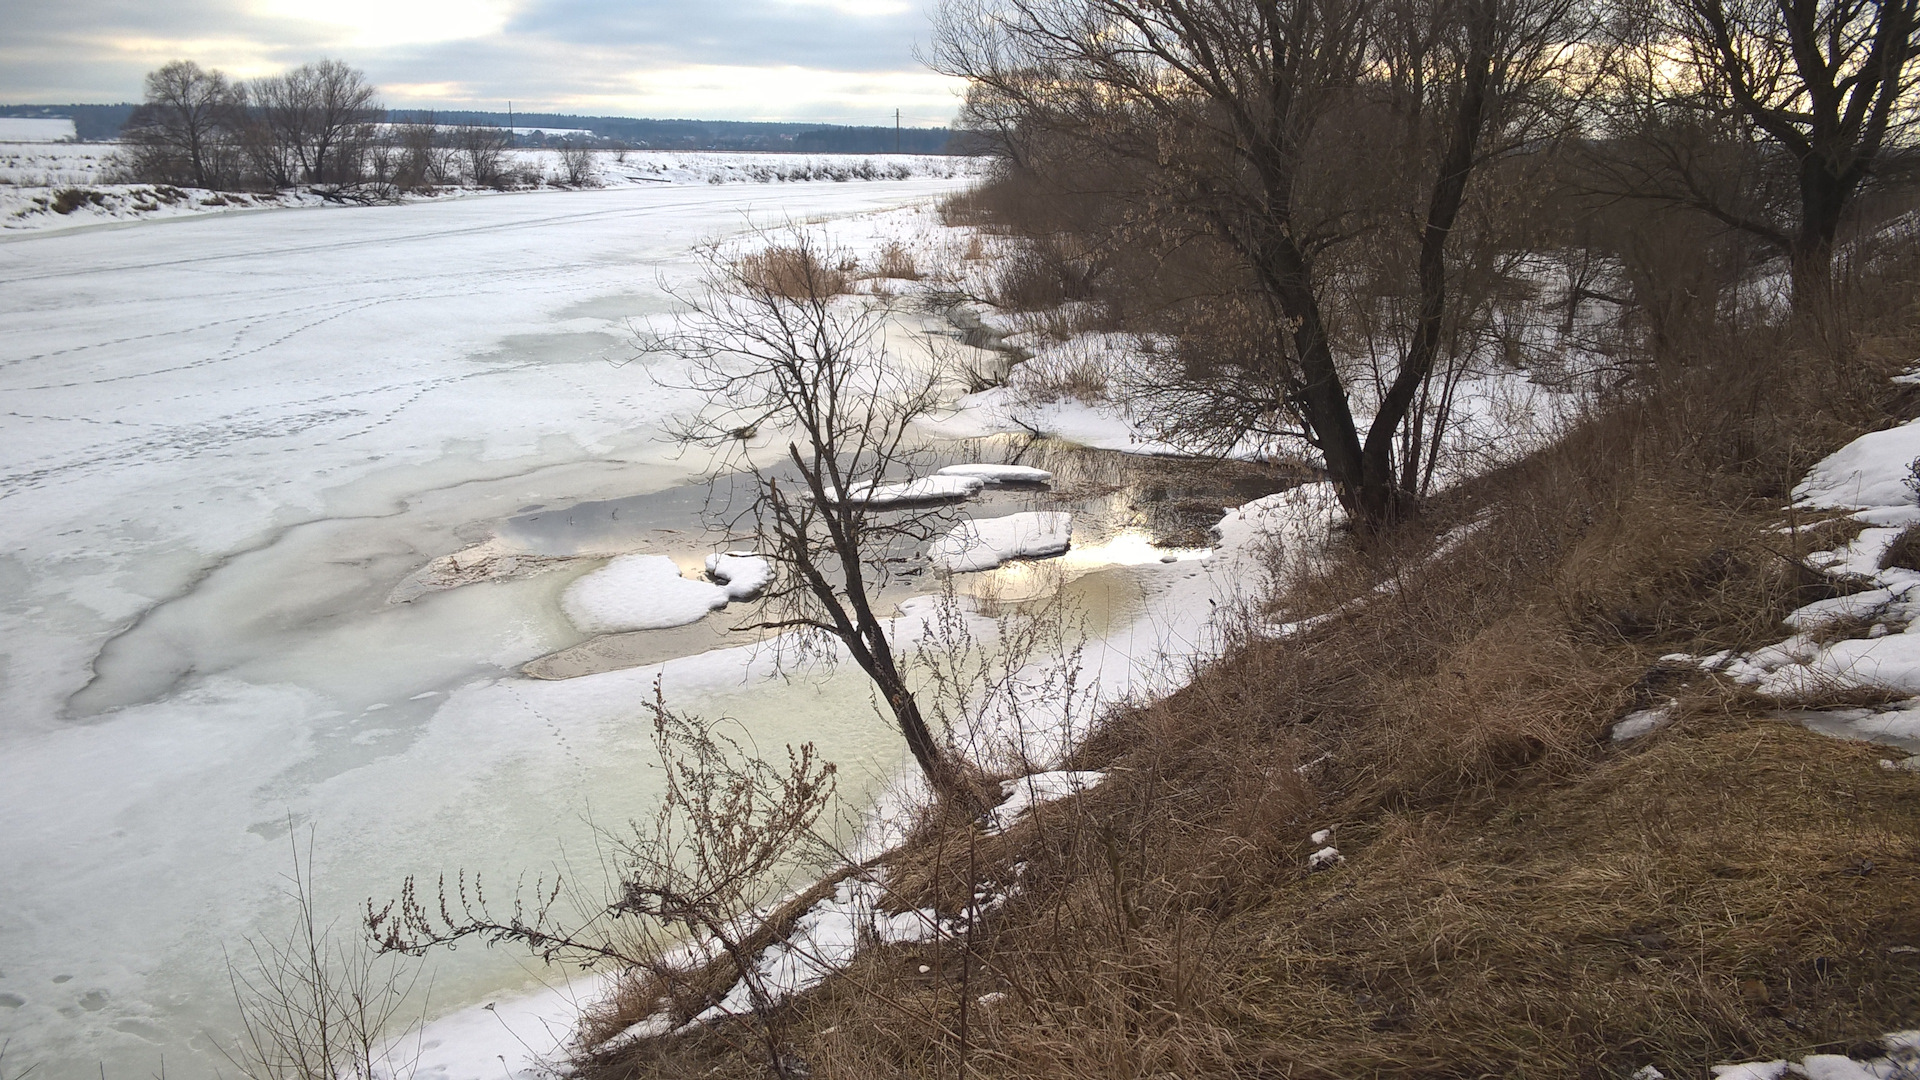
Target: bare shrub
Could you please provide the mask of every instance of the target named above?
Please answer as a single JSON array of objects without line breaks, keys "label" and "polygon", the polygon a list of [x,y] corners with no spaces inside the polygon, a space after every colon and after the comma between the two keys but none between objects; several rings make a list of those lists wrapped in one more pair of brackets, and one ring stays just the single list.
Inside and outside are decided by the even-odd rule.
[{"label": "bare shrub", "polygon": [[[770,901],[791,891],[796,876],[806,876],[814,825],[835,796],[835,766],[818,759],[811,744],[787,747],[784,761],[766,761],[725,730],[730,720],[708,721],[668,709],[657,681],[651,710],[652,739],[664,783],[662,802],[649,824],[635,823],[631,834],[612,838],[615,871],[606,896],[568,895],[565,902],[580,907],[579,919],[564,916],[562,880],[541,881],[526,895],[516,893],[510,914],[496,914],[488,905],[480,879],[461,874],[452,887],[441,877],[436,898],[423,901],[409,877],[399,898],[376,910],[369,901],[366,924],[383,952],[413,954],[475,938],[524,945],[544,960],[585,966],[610,965],[624,972],[625,1000],[639,1015],[600,1012],[593,1032],[600,1041],[662,1007],[675,1028],[718,1002],[735,983],[745,987],[757,1028],[756,1051],[778,1076],[789,1076],[789,1065],[773,1013],[780,994],[759,970],[758,957],[780,926]],[[592,1060],[595,1046],[581,1047],[582,1059]]]},{"label": "bare shrub", "polygon": [[510,182],[506,167],[507,150],[510,142],[510,134],[503,129],[490,126],[466,124],[456,128],[452,134],[453,146],[461,157],[464,174],[471,183],[481,186],[500,187]]},{"label": "bare shrub", "polygon": [[558,153],[565,183],[572,187],[590,187],[599,186],[601,182],[598,156],[591,143],[585,140],[571,138],[562,142]]},{"label": "bare shrub", "polygon": [[395,1029],[420,973],[397,956],[376,954],[359,935],[335,937],[333,923],[324,920],[315,908],[311,834],[304,854],[292,838],[293,865],[286,894],[295,906],[291,929],[283,939],[247,938],[247,956],[239,961],[228,957],[228,973],[240,1017],[240,1036],[233,1047],[221,1046],[222,1055],[248,1080],[403,1080],[412,1074],[418,1051],[408,1057],[404,1031]]}]

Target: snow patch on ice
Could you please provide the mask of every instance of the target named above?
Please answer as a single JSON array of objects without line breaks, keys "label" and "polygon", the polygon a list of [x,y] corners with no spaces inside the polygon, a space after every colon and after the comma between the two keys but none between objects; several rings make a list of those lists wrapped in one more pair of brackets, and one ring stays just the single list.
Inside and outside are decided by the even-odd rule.
[{"label": "snow patch on ice", "polygon": [[604,633],[668,628],[693,623],[728,603],[729,589],[684,577],[673,560],[663,555],[636,554],[617,557],[601,568],[573,582],[562,595],[562,608],[571,622],[582,631]]},{"label": "snow patch on ice", "polygon": [[749,600],[759,595],[773,581],[774,573],[770,560],[751,551],[730,551],[707,555],[705,569],[708,576],[723,585],[730,600]]},{"label": "snow patch on ice", "polygon": [[936,569],[951,573],[988,570],[1015,559],[1044,557],[1064,553],[1071,545],[1071,514],[1063,511],[1020,512],[992,519],[968,519],[957,524],[930,547],[929,558]]},{"label": "snow patch on ice", "polygon": [[976,476],[936,475],[903,482],[883,483],[876,482],[858,487],[839,497],[835,501],[872,507],[966,499],[978,494],[986,484],[985,480]]},{"label": "snow patch on ice", "polygon": [[946,466],[938,470],[938,475],[978,477],[990,484],[1038,484],[1051,482],[1055,475],[1050,471],[1029,466],[1005,464],[973,463]]}]

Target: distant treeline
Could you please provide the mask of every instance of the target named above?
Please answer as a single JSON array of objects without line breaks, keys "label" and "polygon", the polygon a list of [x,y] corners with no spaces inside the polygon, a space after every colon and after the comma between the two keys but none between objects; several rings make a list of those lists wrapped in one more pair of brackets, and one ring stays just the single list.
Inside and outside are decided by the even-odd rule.
[{"label": "distant treeline", "polygon": [[[588,130],[598,137],[639,149],[676,150],[709,150],[879,154],[897,152],[922,154],[965,153],[954,141],[957,133],[947,128],[901,128],[885,127],[857,127],[796,123],[647,119],[543,113],[440,110],[432,113],[439,123],[480,125],[544,130]],[[389,109],[388,118],[396,122],[416,121],[430,114],[422,110]]]},{"label": "distant treeline", "polygon": [[72,119],[77,137],[83,141],[108,141],[116,138],[137,107],[133,102],[108,105],[0,105],[0,117],[13,118]]},{"label": "distant treeline", "polygon": [[[964,133],[942,128],[909,127],[896,130],[889,126],[857,127],[816,124],[655,119],[516,112],[511,115],[512,126],[523,129],[591,131],[598,138],[640,149],[883,154],[897,152],[919,154],[978,153],[978,145]],[[72,119],[81,141],[106,141],[118,138],[137,106],[132,103],[105,105],[0,105],[0,117]],[[397,123],[417,122],[431,116],[440,124],[508,127],[509,113],[481,111],[436,111],[388,109],[387,120]]]}]

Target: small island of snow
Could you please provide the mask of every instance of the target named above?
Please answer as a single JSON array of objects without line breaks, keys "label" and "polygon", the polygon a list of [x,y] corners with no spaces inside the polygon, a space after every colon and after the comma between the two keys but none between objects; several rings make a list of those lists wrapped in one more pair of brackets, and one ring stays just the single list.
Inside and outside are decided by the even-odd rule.
[{"label": "small island of snow", "polygon": [[992,519],[972,519],[961,522],[933,544],[929,551],[929,558],[936,569],[951,573],[988,570],[1014,559],[1042,557],[1064,553],[1070,548],[1071,516],[1068,512],[1047,511],[1043,512],[1024,512]]},{"label": "small island of snow", "polygon": [[634,554],[617,557],[605,566],[574,581],[562,594],[561,605],[569,620],[581,631],[603,633],[669,628],[693,623],[729,603],[729,588],[683,577],[677,565],[665,555]]}]

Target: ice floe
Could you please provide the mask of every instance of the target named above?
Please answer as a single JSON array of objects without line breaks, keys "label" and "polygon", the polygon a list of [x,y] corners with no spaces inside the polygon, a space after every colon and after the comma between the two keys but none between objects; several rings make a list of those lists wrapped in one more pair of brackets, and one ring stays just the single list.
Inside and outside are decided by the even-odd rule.
[{"label": "ice floe", "polygon": [[1019,512],[998,518],[964,520],[931,545],[928,557],[936,569],[951,573],[987,570],[1012,560],[1056,555],[1069,550],[1071,535],[1071,514],[1063,511]]},{"label": "ice floe", "polygon": [[1011,464],[970,463],[946,466],[938,470],[938,475],[949,476],[969,476],[978,477],[990,484],[1042,484],[1051,482],[1055,476],[1052,472],[1035,467]]},{"label": "ice floe", "polygon": [[583,631],[604,633],[667,628],[693,623],[729,603],[729,588],[686,578],[672,559],[663,555],[636,554],[617,557],[602,568],[575,580],[562,595],[562,608],[571,622]]}]

